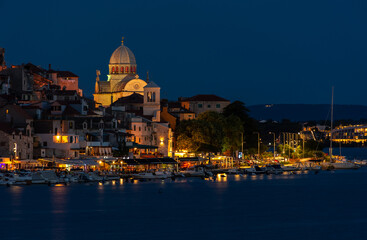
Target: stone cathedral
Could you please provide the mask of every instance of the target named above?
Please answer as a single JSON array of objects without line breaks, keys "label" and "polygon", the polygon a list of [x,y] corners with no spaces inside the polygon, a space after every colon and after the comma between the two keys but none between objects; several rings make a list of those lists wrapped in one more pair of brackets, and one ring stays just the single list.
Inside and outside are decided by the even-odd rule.
[{"label": "stone cathedral", "polygon": [[147,84],[147,82],[139,78],[137,74],[137,66],[134,54],[129,48],[124,45],[123,38],[121,45],[113,53],[110,59],[109,64],[109,72],[107,81],[100,81],[99,76],[101,71],[97,70],[97,76],[95,86],[95,91],[94,98],[95,102],[100,104],[104,106],[108,106],[119,99],[119,98],[128,96],[134,93],[138,93],[144,96],[144,88]]}]

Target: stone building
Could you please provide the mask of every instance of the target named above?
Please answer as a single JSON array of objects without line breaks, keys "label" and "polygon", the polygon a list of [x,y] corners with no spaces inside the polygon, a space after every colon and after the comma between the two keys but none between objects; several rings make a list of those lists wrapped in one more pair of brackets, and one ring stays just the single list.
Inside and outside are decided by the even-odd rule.
[{"label": "stone building", "polygon": [[128,96],[134,93],[137,93],[143,95],[144,93],[144,88],[147,84],[147,82],[139,78],[137,74],[137,66],[134,54],[129,48],[124,45],[122,40],[122,43],[113,53],[110,59],[109,64],[109,73],[107,76],[107,81],[101,81],[99,77],[101,72],[97,69],[97,76],[95,86],[95,91],[94,98],[95,102],[100,104],[104,106],[108,106],[119,99],[119,98]]},{"label": "stone building", "polygon": [[31,128],[29,124],[23,131],[13,127],[11,123],[7,122],[0,122],[0,159],[17,160],[29,160],[33,159],[33,138]]},{"label": "stone building", "polygon": [[198,116],[201,113],[208,111],[222,112],[224,108],[230,104],[230,101],[221,97],[214,95],[197,95],[192,97],[186,98],[180,98],[179,100],[184,108],[193,112]]},{"label": "stone building", "polygon": [[62,88],[60,89],[69,90],[73,90],[77,91],[80,96],[82,95],[82,91],[83,90],[79,89],[78,83],[79,77],[75,74],[69,71],[60,71],[52,70],[50,65],[50,68],[48,72],[49,76],[49,79],[51,79],[53,83],[53,84],[58,85]]}]

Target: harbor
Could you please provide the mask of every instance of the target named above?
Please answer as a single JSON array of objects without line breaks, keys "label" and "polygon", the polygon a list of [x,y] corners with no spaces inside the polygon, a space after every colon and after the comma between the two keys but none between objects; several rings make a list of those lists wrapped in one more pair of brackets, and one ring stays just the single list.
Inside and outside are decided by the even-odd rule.
[{"label": "harbor", "polygon": [[[283,158],[260,160],[250,160],[246,161],[230,158],[213,158],[213,160],[197,157],[189,157],[175,159],[171,158],[124,159],[114,158],[54,161],[53,164],[40,165],[42,164],[22,165],[26,168],[16,168],[17,165],[10,165],[9,169],[0,171],[0,184],[5,186],[42,184],[51,186],[57,184],[65,184],[99,182],[99,183],[114,182],[126,182],[163,180],[174,181],[178,180],[196,178],[215,181],[219,179],[223,180],[229,176],[236,176],[239,178],[250,176],[255,176],[315,174],[325,171],[352,170],[357,170],[361,168],[367,167],[367,160],[350,160],[342,159],[333,163],[324,161],[321,159],[299,159],[295,161],[290,161]],[[355,149],[363,152],[363,149]]]}]

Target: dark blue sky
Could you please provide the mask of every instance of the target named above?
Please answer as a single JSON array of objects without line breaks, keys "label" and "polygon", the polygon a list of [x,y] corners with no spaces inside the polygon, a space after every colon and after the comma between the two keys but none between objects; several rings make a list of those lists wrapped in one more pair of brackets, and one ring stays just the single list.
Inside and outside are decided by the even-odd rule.
[{"label": "dark blue sky", "polygon": [[367,1],[310,0],[306,1],[243,0],[209,1],[187,0],[80,1],[10,1],[0,0],[2,23],[0,34],[0,46],[6,48],[6,59],[8,64],[18,64],[30,62],[47,68],[50,62],[55,69],[72,71],[80,76],[80,86],[88,96],[94,92],[95,70],[99,68],[102,72],[102,79],[106,79],[108,62],[111,54],[120,44],[121,37],[125,36],[125,44],[135,53],[139,74],[144,80],[148,69],[150,73],[150,79],[161,86],[163,98],[175,99],[180,96],[191,96],[197,94],[215,94],[233,100],[239,99],[249,105],[264,103],[330,103],[331,86],[335,84],[335,102],[342,104],[367,104],[367,35],[366,31],[367,15]]}]

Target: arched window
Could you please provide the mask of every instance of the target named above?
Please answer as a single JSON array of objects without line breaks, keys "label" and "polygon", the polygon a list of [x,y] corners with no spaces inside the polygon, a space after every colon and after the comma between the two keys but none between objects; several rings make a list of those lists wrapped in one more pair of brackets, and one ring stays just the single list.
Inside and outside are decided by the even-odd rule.
[{"label": "arched window", "polygon": [[110,72],[114,73],[114,67],[112,67],[112,71]]},{"label": "arched window", "polygon": [[156,100],[156,95],[154,91],[152,94],[152,102],[155,102]]},{"label": "arched window", "polygon": [[121,73],[124,73],[124,67],[121,67]]},{"label": "arched window", "polygon": [[136,66],[134,66],[133,69],[134,69],[134,73],[136,73]]},{"label": "arched window", "polygon": [[126,67],[126,73],[130,72],[129,71],[129,67],[127,65]]},{"label": "arched window", "polygon": [[118,67],[117,65],[115,68],[116,73],[118,73],[119,68]]},{"label": "arched window", "polygon": [[130,72],[133,72],[133,66],[130,67]]}]

